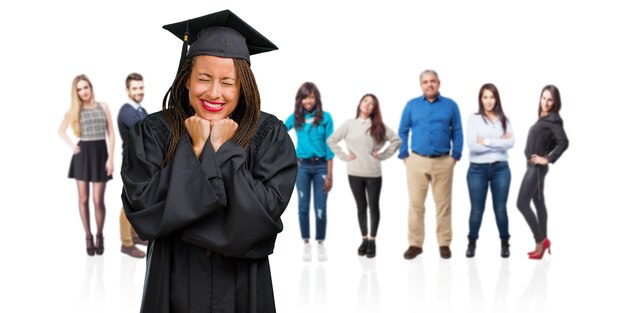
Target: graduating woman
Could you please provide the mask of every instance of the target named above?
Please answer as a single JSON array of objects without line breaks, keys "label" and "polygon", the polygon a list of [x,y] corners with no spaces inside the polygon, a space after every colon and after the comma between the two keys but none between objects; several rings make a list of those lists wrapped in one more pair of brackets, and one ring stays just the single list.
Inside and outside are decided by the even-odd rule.
[{"label": "graduating woman", "polygon": [[284,125],[274,116],[260,111],[260,97],[250,65],[249,55],[277,49],[272,43],[231,12],[226,10],[164,27],[182,39],[184,59],[173,83],[165,98],[162,111],[151,115],[134,126],[125,145],[122,172],[124,187],[122,197],[128,218],[141,238],[150,240],[141,312],[275,312],[275,306],[268,257],[273,251],[276,236],[282,229],[281,216],[293,192],[297,171],[295,149]]}]

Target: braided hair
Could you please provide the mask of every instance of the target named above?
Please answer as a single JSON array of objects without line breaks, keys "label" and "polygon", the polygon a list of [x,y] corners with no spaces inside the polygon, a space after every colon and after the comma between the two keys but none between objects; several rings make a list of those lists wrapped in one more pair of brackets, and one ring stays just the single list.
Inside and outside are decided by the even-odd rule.
[{"label": "braided hair", "polygon": [[[238,81],[241,85],[241,92],[238,104],[230,117],[238,124],[237,130],[230,140],[246,149],[247,149],[252,139],[260,113],[260,96],[254,75],[249,65],[245,60],[239,59],[233,59],[238,78]],[[177,74],[173,83],[164,96],[162,106],[165,118],[172,131],[172,135],[169,142],[163,167],[173,158],[178,143],[185,129],[184,121],[195,114],[195,112],[189,101],[188,91],[186,83],[191,74],[195,58],[186,60]]]},{"label": "braided hair", "polygon": [[314,109],[316,113],[313,119],[313,125],[318,126],[323,120],[323,112],[321,96],[319,90],[315,84],[311,82],[304,82],[299,88],[296,95],[295,100],[294,112],[295,122],[295,128],[298,129],[304,125],[305,121],[304,110],[302,106],[302,101],[310,95],[314,93],[315,99],[315,105]]}]

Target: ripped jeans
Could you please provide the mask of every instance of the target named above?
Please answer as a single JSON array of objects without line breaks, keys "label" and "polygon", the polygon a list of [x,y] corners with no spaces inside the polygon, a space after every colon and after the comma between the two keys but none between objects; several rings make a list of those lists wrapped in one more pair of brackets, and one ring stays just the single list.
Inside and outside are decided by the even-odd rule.
[{"label": "ripped jeans", "polygon": [[320,241],[325,240],[327,220],[327,212],[326,208],[327,196],[323,189],[325,180],[327,173],[327,163],[324,159],[298,159],[298,169],[296,185],[298,196],[298,207],[299,221],[302,239],[306,240],[310,239],[310,227],[309,223],[311,194],[311,189],[313,189],[313,201],[315,217],[315,228],[316,226],[315,240]]}]

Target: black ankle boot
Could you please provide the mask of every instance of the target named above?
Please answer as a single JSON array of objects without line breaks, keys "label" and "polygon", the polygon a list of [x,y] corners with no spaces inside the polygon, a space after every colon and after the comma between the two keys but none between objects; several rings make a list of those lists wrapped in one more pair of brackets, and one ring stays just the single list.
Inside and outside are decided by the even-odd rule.
[{"label": "black ankle boot", "polygon": [[476,244],[476,240],[472,240],[470,239],[467,247],[466,256],[468,258],[472,258],[475,256]]},{"label": "black ankle boot", "polygon": [[368,243],[367,247],[366,252],[368,258],[374,258],[376,254],[376,249],[375,240],[369,240]]},{"label": "black ankle boot", "polygon": [[507,258],[510,256],[510,252],[509,248],[510,246],[509,242],[509,238],[505,239],[501,239],[501,257],[503,258]]},{"label": "black ankle boot", "polygon": [[358,249],[358,255],[360,256],[364,256],[366,253],[368,246],[368,244],[369,240],[365,239],[364,238],[361,244]]}]

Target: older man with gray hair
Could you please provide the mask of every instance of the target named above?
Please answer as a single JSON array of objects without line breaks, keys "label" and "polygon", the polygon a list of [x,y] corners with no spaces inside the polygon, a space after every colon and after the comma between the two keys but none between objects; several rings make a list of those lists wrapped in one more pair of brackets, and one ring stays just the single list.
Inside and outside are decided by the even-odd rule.
[{"label": "older man with gray hair", "polygon": [[458,106],[453,100],[440,95],[439,91],[440,83],[438,75],[434,70],[424,70],[420,76],[420,84],[424,95],[410,100],[406,105],[402,114],[398,133],[402,141],[399,151],[399,158],[404,161],[407,171],[407,178],[409,197],[409,247],[404,254],[404,259],[412,259],[421,254],[424,238],[424,223],[425,201],[430,183],[432,185],[433,198],[436,204],[437,227],[436,232],[442,258],[447,259],[451,257],[450,244],[452,238],[451,219],[451,207],[453,172],[454,166],[461,157],[463,145],[463,137],[460,113]]}]

